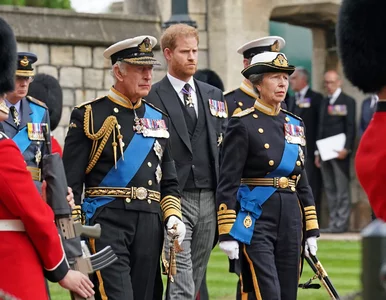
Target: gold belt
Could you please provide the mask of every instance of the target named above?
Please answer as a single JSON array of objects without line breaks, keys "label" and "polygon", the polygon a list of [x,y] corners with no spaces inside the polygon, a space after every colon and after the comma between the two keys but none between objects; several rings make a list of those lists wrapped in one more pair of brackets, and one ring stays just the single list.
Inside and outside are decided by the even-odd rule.
[{"label": "gold belt", "polygon": [[85,189],[85,197],[97,197],[104,196],[124,198],[143,200],[148,199],[155,201],[160,202],[161,195],[160,192],[147,189],[143,187],[118,188],[103,187],[93,187]]},{"label": "gold belt", "polygon": [[41,169],[36,167],[27,166],[27,170],[31,173],[32,177],[33,180],[36,181],[41,181]]},{"label": "gold belt", "polygon": [[281,188],[285,189],[286,188],[290,188],[291,191],[295,191],[296,185],[297,184],[296,180],[290,179],[286,177],[276,177],[272,178],[242,178],[240,183],[244,184],[256,186],[272,186],[277,188]]}]

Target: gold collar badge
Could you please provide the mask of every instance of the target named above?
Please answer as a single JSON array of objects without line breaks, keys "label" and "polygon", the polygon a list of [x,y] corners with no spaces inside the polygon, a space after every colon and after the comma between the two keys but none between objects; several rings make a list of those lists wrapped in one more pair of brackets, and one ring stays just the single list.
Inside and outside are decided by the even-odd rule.
[{"label": "gold collar badge", "polygon": [[21,61],[20,59],[20,62],[21,66],[25,67],[28,66],[29,62],[28,58],[25,56],[24,57]]},{"label": "gold collar badge", "polygon": [[152,52],[152,48],[150,39],[146,37],[138,46],[139,52],[144,53],[148,53]]},{"label": "gold collar badge", "polygon": [[280,67],[288,67],[288,62],[286,58],[281,54],[278,54],[276,58],[272,61],[273,65]]}]

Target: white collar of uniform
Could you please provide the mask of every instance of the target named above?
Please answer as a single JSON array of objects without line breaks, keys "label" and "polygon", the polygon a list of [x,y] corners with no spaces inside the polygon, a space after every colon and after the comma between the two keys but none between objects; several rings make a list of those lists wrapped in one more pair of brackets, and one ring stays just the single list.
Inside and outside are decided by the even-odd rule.
[{"label": "white collar of uniform", "polygon": [[299,94],[300,93],[301,98],[304,98],[309,88],[309,85],[307,85],[301,90],[300,90]]},{"label": "white collar of uniform", "polygon": [[336,103],[335,102],[337,98],[338,98],[342,91],[342,90],[343,89],[339,88],[331,95],[330,104]]},{"label": "white collar of uniform", "polygon": [[20,114],[21,104],[21,100],[19,101],[15,104],[10,103],[6,98],[5,101],[5,102],[8,108],[11,108],[9,107],[14,106],[19,114]]},{"label": "white collar of uniform", "polygon": [[190,83],[189,84],[195,93],[196,92],[196,88],[194,82],[193,75],[188,82],[185,82],[173,76],[168,72],[167,71],[167,76],[171,84],[175,90],[178,94],[182,92],[181,91],[186,83]]}]

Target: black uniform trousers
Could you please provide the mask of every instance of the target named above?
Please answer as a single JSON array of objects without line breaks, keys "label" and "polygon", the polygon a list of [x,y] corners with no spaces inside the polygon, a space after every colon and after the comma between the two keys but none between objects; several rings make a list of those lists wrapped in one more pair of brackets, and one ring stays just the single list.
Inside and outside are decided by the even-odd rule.
[{"label": "black uniform trousers", "polygon": [[248,283],[244,282],[244,291],[246,288],[245,284],[252,285],[257,299],[270,300],[296,300],[300,270],[303,222],[302,219],[302,210],[296,193],[288,192],[276,192],[263,204],[261,217],[256,221],[252,239],[250,245],[241,244],[243,253],[242,260],[242,273],[244,273],[245,266],[249,266],[248,272],[252,272],[252,277],[248,276],[244,277],[252,278],[252,282]]},{"label": "black uniform trousers", "polygon": [[[91,225],[98,223],[101,225],[102,232],[100,238],[90,241],[93,252],[102,250],[106,246],[110,245],[119,259],[109,266],[101,270],[94,273],[93,280],[96,300],[102,299],[117,300],[135,300],[139,299],[148,300],[162,300],[162,291],[157,293],[158,287],[155,282],[160,279],[160,256],[162,248],[163,236],[163,227],[159,214],[139,211],[121,209],[113,207],[103,207],[98,209],[95,216],[91,221]],[[95,248],[92,246],[95,241]],[[124,201],[118,199],[114,201]]]}]

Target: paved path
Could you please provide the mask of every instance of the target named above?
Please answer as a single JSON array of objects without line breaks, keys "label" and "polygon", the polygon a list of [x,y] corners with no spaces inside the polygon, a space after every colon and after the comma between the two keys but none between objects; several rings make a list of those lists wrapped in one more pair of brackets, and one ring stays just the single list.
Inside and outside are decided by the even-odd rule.
[{"label": "paved path", "polygon": [[333,233],[335,234],[329,233],[321,233],[319,239],[322,240],[342,240],[353,241],[357,241],[361,240],[361,236],[360,233],[357,233],[352,232],[348,233]]}]

